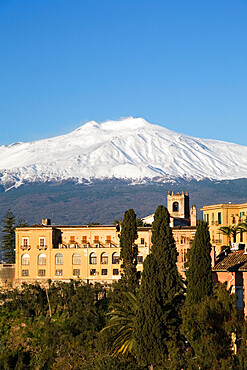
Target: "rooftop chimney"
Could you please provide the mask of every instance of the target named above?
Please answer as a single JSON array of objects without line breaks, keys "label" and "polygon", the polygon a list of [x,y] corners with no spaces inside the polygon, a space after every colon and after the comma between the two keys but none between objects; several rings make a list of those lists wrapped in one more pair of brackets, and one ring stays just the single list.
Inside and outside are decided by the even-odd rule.
[{"label": "rooftop chimney", "polygon": [[43,226],[47,226],[51,225],[51,219],[45,218],[46,219],[42,219],[42,224]]}]

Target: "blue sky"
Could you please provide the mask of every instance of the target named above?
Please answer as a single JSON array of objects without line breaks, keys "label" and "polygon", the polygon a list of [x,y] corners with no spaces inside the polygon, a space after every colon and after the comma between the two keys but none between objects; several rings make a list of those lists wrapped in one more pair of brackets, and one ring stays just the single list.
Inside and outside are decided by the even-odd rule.
[{"label": "blue sky", "polygon": [[241,0],[58,0],[0,0],[0,144],[9,144],[16,141],[30,141],[70,132],[89,120],[103,121],[131,115],[137,117],[142,116],[148,120],[179,132],[199,137],[220,139],[247,145],[247,0]]}]

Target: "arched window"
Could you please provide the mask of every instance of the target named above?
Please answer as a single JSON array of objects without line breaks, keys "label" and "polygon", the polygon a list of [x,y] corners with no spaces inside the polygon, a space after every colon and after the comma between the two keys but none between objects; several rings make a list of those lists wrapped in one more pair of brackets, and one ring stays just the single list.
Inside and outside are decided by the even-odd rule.
[{"label": "arched window", "polygon": [[142,264],[143,262],[143,254],[139,252],[137,258],[137,262],[138,264]]},{"label": "arched window", "polygon": [[90,255],[89,263],[92,264],[97,264],[97,256],[95,252],[92,252]]},{"label": "arched window", "polygon": [[21,257],[21,264],[24,265],[30,265],[30,258],[29,254],[23,254]]},{"label": "arched window", "polygon": [[179,203],[178,202],[174,202],[173,205],[173,212],[178,212],[179,210]]},{"label": "arched window", "polygon": [[38,265],[46,265],[46,254],[42,253],[43,254],[39,254],[38,257]]},{"label": "arched window", "polygon": [[101,254],[101,264],[108,264],[108,256],[105,252]]},{"label": "arched window", "polygon": [[119,253],[115,252],[112,254],[112,264],[119,264],[119,260],[120,256]]},{"label": "arched window", "polygon": [[78,253],[74,253],[72,257],[72,264],[75,265],[80,265],[81,263],[81,255]]},{"label": "arched window", "polygon": [[59,253],[58,252],[55,256],[55,264],[58,265],[63,265],[64,263],[63,254]]}]

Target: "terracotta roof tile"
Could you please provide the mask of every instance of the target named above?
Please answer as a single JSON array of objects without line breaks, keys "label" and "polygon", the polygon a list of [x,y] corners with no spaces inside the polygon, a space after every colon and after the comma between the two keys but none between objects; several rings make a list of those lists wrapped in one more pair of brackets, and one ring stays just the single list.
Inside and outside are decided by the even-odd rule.
[{"label": "terracotta roof tile", "polygon": [[232,253],[229,253],[228,255],[220,257],[216,262],[215,266],[211,269],[214,271],[222,271],[230,270],[234,271],[239,270],[243,270],[247,269],[247,254],[245,254],[243,250]]}]

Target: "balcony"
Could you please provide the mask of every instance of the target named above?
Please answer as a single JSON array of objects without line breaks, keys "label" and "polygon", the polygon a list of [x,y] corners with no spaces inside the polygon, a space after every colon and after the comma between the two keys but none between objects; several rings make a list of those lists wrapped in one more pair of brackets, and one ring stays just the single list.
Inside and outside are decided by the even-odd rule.
[{"label": "balcony", "polygon": [[80,248],[80,247],[78,243],[79,242],[71,241],[68,243],[68,248]]},{"label": "balcony", "polygon": [[31,246],[29,245],[21,245],[21,249],[24,251],[25,250],[30,250],[31,248]]},{"label": "balcony", "polygon": [[219,244],[223,243],[222,242],[222,240],[220,239],[219,239],[212,240],[212,243]]},{"label": "balcony", "polygon": [[48,246],[46,245],[37,245],[37,249],[42,250],[47,250]]}]

